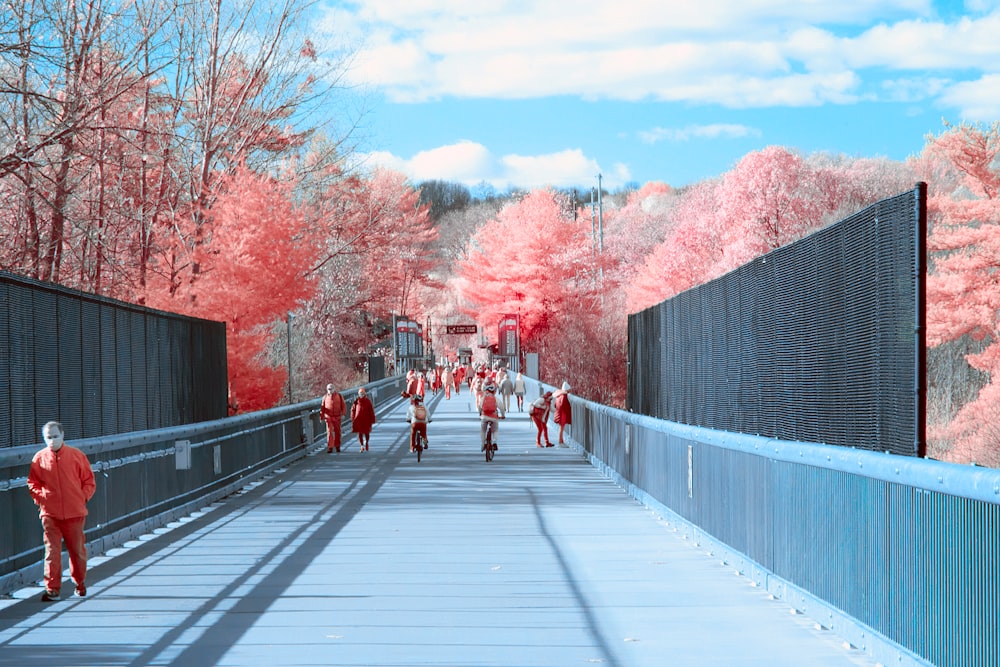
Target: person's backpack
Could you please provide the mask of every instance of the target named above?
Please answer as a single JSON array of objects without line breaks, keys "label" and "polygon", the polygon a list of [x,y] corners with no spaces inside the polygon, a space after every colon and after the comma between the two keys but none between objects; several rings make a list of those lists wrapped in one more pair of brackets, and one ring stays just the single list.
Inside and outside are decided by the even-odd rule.
[{"label": "person's backpack", "polygon": [[414,412],[414,417],[416,421],[421,422],[425,421],[427,417],[427,412],[426,408],[423,404],[415,405]]},{"label": "person's backpack", "polygon": [[497,404],[495,396],[491,394],[486,394],[483,399],[481,410],[482,410],[482,414],[489,416],[497,416]]}]

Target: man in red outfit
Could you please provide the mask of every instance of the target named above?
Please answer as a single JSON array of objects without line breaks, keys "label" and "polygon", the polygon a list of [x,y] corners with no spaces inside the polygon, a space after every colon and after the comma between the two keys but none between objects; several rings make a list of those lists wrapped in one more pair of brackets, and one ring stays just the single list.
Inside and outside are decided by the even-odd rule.
[{"label": "man in red outfit", "polygon": [[31,497],[38,507],[43,529],[43,539],[45,547],[44,568],[45,591],[41,601],[54,601],[60,598],[62,575],[61,551],[64,541],[70,560],[70,575],[76,586],[75,593],[81,597],[86,596],[86,577],[87,555],[84,532],[84,524],[88,513],[87,503],[96,490],[95,479],[86,455],[81,451],[64,443],[64,431],[61,424],[53,421],[45,424],[42,431],[47,447],[36,453],[31,463],[27,483]]},{"label": "man in red outfit", "polygon": [[341,422],[347,411],[346,403],[343,397],[337,392],[332,384],[327,384],[327,391],[322,400],[320,414],[322,420],[327,424],[327,453],[331,453],[335,450],[339,453],[341,449]]}]

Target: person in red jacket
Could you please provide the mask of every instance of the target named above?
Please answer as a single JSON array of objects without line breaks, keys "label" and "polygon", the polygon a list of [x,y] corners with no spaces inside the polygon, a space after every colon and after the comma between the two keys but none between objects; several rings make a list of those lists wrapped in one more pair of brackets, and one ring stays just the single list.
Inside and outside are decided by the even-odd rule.
[{"label": "person in red jacket", "polygon": [[76,585],[75,592],[80,597],[86,596],[86,579],[87,553],[85,544],[84,525],[88,513],[87,503],[96,491],[95,478],[86,455],[80,450],[64,443],[64,427],[58,422],[50,421],[43,426],[42,433],[46,447],[35,454],[31,463],[27,483],[32,500],[38,507],[43,530],[43,539],[45,548],[44,565],[45,589],[41,601],[54,601],[60,598],[62,575],[61,551],[64,541],[70,561],[70,576]]},{"label": "person in red jacket", "polygon": [[564,444],[564,428],[572,424],[572,410],[569,398],[571,388],[569,384],[564,381],[559,390],[554,391],[552,395],[553,401],[553,421],[559,425],[559,429],[558,444]]},{"label": "person in red jacket", "polygon": [[411,397],[419,393],[422,395],[420,388],[420,379],[414,369],[412,369],[407,373],[406,380],[406,387],[404,393],[404,397]]},{"label": "person in red jacket", "polygon": [[340,393],[336,391],[333,385],[329,384],[321,403],[320,416],[327,426],[327,453],[331,453],[335,450],[339,453],[341,449],[341,422],[347,411],[346,402]]},{"label": "person in red jacket", "polygon": [[371,399],[367,397],[366,389],[363,387],[358,390],[358,397],[354,402],[351,409],[352,430],[357,433],[360,445],[360,451],[364,452],[369,450],[370,433],[376,420],[376,416]]}]

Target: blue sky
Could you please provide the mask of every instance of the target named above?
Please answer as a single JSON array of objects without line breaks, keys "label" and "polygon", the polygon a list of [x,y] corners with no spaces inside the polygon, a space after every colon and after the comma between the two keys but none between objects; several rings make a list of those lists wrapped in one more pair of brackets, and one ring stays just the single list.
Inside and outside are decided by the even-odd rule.
[{"label": "blue sky", "polygon": [[592,187],[601,173],[606,189],[658,180],[679,187],[723,174],[748,152],[778,144],[809,154],[818,151],[902,160],[921,151],[927,135],[941,133],[944,123],[1000,121],[1000,0],[937,1],[921,0],[500,0],[478,3],[467,0],[326,0],[314,26],[322,49],[350,49],[354,54],[346,81],[365,93],[367,108],[360,131],[359,157],[367,164],[391,166],[415,180],[442,179],[474,186],[484,181],[495,187]]}]

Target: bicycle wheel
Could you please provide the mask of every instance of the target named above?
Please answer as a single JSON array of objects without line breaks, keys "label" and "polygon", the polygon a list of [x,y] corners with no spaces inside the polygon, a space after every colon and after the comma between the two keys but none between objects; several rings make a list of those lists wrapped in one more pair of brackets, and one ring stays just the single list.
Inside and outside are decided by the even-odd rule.
[{"label": "bicycle wheel", "polygon": [[492,427],[488,425],[486,433],[486,441],[484,449],[485,453],[485,459],[487,462],[491,462],[493,458],[493,453],[494,451],[492,441]]},{"label": "bicycle wheel", "polygon": [[425,440],[423,434],[418,434],[416,450],[418,464],[421,460],[422,452],[425,448]]}]

